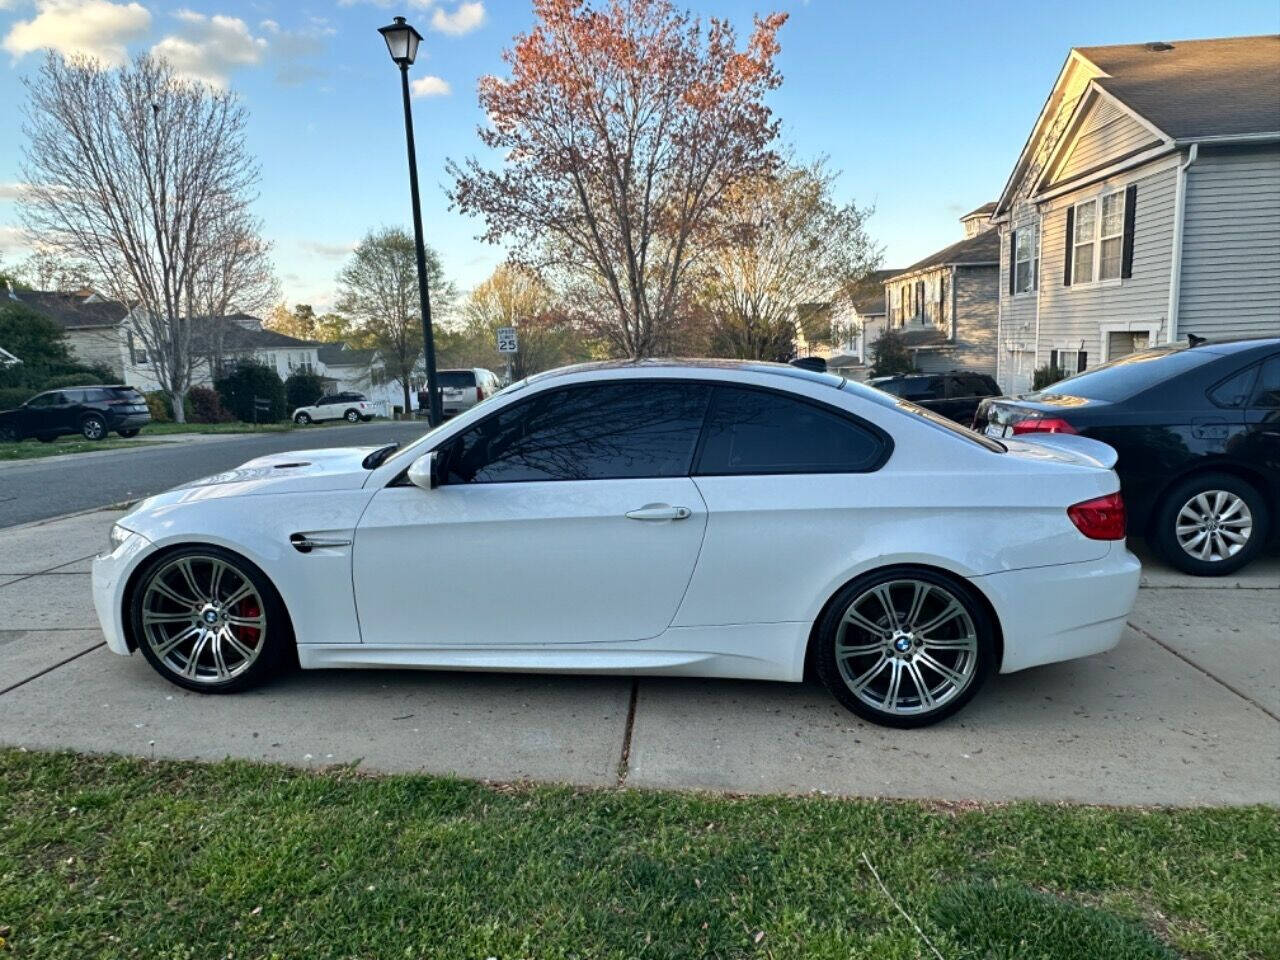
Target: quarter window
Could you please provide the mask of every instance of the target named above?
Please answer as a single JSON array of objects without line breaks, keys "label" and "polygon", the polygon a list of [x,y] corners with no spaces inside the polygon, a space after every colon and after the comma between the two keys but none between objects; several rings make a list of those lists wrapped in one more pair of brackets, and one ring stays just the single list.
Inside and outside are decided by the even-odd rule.
[{"label": "quarter window", "polygon": [[802,400],[767,391],[724,387],[716,389],[696,470],[700,475],[725,475],[858,472],[872,470],[882,460],[884,444],[878,435],[836,412]]},{"label": "quarter window", "polygon": [[1251,407],[1272,409],[1280,408],[1280,354],[1270,358],[1262,365],[1250,405]]},{"label": "quarter window", "polygon": [[681,476],[688,474],[712,388],[696,383],[638,381],[575,387],[540,394],[491,416],[449,444],[441,451],[441,474],[445,484],[612,479]]}]

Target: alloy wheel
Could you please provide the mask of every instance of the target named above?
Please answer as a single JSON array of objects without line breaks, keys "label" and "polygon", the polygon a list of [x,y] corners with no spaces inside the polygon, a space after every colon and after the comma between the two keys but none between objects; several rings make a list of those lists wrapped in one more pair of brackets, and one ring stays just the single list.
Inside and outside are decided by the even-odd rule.
[{"label": "alloy wheel", "polygon": [[354,411],[348,411],[345,416],[345,419],[350,423],[356,423],[359,419],[359,414]]},{"label": "alloy wheel", "polygon": [[1205,490],[1193,496],[1184,503],[1177,515],[1175,530],[1178,543],[1189,556],[1204,562],[1219,562],[1234,556],[1247,545],[1252,534],[1254,520],[1248,505],[1243,498],[1228,490]]},{"label": "alloy wheel", "polygon": [[85,438],[91,440],[97,440],[102,439],[105,435],[105,426],[102,421],[95,417],[89,417],[84,422],[82,426],[82,433]]},{"label": "alloy wheel", "polygon": [[223,684],[243,674],[259,659],[264,649],[268,625],[263,598],[246,574],[222,557],[187,554],[159,567],[148,580],[141,602],[140,621],[144,639],[156,660],[174,675],[194,684]]},{"label": "alloy wheel", "polygon": [[906,578],[876,584],[857,596],[846,608],[836,633],[835,657],[841,678],[852,694],[874,710],[897,716],[932,713],[963,693],[973,681],[978,669],[978,636],[973,620],[963,602],[947,588],[928,581]]}]

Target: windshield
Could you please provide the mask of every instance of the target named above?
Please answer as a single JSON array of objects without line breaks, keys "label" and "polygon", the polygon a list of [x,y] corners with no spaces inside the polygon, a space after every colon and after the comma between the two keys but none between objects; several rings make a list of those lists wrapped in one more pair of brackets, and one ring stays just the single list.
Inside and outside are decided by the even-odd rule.
[{"label": "windshield", "polygon": [[1038,392],[1028,395],[1027,399],[1036,400],[1042,397],[1064,395],[1110,402],[1124,401],[1161,382],[1217,359],[1219,355],[1208,351],[1177,346],[1158,348],[1128,355],[1052,384]]}]

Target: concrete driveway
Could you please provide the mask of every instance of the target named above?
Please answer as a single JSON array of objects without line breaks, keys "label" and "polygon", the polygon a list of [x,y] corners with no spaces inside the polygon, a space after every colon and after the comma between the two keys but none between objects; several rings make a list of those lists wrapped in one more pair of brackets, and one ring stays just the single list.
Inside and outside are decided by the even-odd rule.
[{"label": "concrete driveway", "polygon": [[1280,558],[1270,557],[1237,577],[1210,581],[1189,578],[1149,565],[1136,610],[1119,648],[1105,655],[996,678],[958,717],[925,731],[890,731],[860,722],[816,686],[707,680],[560,677],[403,671],[295,673],[247,695],[215,697],[186,693],[158,678],[140,657],[118,658],[103,648],[89,599],[88,559],[100,549],[116,512],[98,512],[0,531],[0,744],[212,760],[230,756],[306,765],[353,763],[379,771],[424,771],[498,780],[526,778],[596,785],[935,798],[953,801],[1031,799],[1104,803],[1229,804],[1280,802]]}]

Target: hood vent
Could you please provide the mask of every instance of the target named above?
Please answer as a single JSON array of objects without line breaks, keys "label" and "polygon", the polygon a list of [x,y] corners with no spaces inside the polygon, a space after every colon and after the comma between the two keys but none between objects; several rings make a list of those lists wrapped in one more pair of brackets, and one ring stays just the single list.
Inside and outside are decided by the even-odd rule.
[{"label": "hood vent", "polygon": [[299,461],[297,462],[291,462],[276,464],[273,465],[273,469],[284,469],[304,467],[312,465],[307,461]]}]

